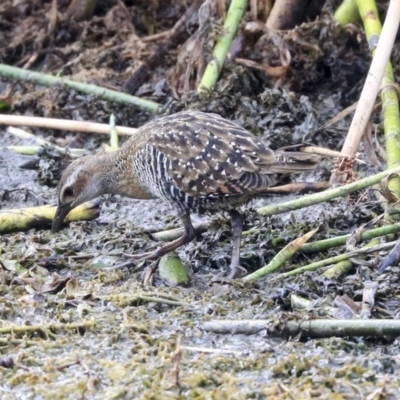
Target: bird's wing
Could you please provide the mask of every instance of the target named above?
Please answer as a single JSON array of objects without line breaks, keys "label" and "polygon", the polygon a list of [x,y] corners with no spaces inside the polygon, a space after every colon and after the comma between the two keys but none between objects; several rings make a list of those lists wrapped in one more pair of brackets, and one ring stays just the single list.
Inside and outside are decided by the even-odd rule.
[{"label": "bird's wing", "polygon": [[153,130],[149,140],[149,144],[167,157],[170,163],[170,167],[167,172],[170,178],[176,187],[192,196],[218,196],[239,195],[245,193],[259,192],[275,183],[275,174],[297,172],[300,164],[310,165],[303,161],[299,162],[292,156],[277,155],[260,140],[236,124],[214,114],[186,112],[181,114],[179,118],[165,117],[162,122],[158,121],[157,130]]}]

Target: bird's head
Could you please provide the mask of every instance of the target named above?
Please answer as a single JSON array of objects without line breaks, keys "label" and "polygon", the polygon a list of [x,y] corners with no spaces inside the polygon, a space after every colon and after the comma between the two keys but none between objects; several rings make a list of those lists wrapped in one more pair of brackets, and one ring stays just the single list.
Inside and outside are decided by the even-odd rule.
[{"label": "bird's head", "polygon": [[71,210],[83,203],[98,197],[106,192],[104,181],[104,166],[99,155],[95,156],[86,156],[72,162],[63,173],[57,190],[58,196],[58,206],[52,226],[52,232],[54,233],[60,230],[64,219]]}]

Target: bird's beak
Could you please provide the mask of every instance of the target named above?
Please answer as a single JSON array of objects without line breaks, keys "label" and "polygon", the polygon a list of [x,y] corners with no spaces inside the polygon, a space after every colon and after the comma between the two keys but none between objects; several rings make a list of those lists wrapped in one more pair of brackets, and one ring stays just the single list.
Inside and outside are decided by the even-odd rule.
[{"label": "bird's beak", "polygon": [[52,233],[55,233],[59,231],[65,218],[73,207],[72,208],[72,203],[66,203],[68,204],[63,204],[58,206],[53,222],[52,227]]}]

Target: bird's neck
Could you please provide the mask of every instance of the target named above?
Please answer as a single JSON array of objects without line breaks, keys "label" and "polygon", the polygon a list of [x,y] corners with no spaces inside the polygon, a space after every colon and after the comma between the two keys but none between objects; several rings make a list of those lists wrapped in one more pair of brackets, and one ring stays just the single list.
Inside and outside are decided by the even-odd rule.
[{"label": "bird's neck", "polygon": [[104,189],[104,193],[112,194],[116,194],[132,198],[141,199],[150,199],[155,197],[145,189],[139,182],[134,170],[132,157],[135,156],[124,151],[119,150],[111,153],[102,153],[99,162],[101,163],[102,173],[102,185]]},{"label": "bird's neck", "polygon": [[118,186],[118,170],[116,167],[116,160],[117,152],[113,152],[109,153],[102,153],[91,156],[91,166],[88,171],[93,174],[93,180],[101,189],[102,194],[114,194],[117,186]]}]

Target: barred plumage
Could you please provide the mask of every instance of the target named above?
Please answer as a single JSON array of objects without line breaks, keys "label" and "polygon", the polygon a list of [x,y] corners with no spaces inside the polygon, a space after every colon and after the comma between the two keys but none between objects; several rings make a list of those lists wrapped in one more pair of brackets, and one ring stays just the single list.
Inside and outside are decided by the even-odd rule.
[{"label": "barred plumage", "polygon": [[315,168],[316,156],[296,152],[278,153],[271,150],[260,140],[236,124],[217,115],[194,111],[186,111],[160,118],[146,124],[115,153],[107,153],[84,157],[73,162],[63,174],[59,187],[59,206],[53,226],[53,232],[59,230],[64,218],[70,210],[83,202],[107,193],[116,194],[139,199],[161,198],[174,208],[181,218],[185,228],[185,234],[179,239],[145,256],[149,258],[156,258],[193,239],[195,235],[190,219],[190,212],[202,213],[206,212],[227,211],[231,214],[234,237],[234,249],[231,267],[231,276],[237,276],[239,271],[239,259],[240,239],[243,221],[242,216],[236,211],[236,207],[263,193],[269,187],[275,184],[281,175],[311,170]]}]

